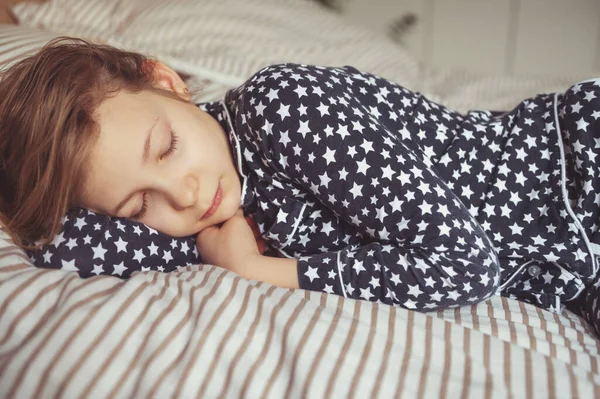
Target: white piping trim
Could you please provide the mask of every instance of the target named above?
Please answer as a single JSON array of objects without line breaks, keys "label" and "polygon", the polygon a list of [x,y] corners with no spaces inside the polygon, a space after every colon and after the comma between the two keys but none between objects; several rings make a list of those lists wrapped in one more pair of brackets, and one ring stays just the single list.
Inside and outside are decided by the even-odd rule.
[{"label": "white piping trim", "polygon": [[347,294],[345,288],[342,277],[342,271],[340,263],[340,252],[342,251],[337,251],[337,259],[338,276],[340,281],[341,289],[342,293],[343,293],[345,298],[347,298]]},{"label": "white piping trim", "polygon": [[223,99],[221,99],[220,102],[225,112],[226,117],[228,125],[232,132],[233,137],[236,142],[237,161],[238,165],[237,165],[239,173],[242,175],[243,179],[242,191],[241,196],[242,203],[245,197],[248,187],[248,178],[244,173],[242,167],[240,144],[235,132],[228,109]]},{"label": "white piping trim", "polygon": [[573,294],[573,296],[566,300],[573,300],[579,297],[583,291],[586,287],[585,284],[581,284],[578,286],[578,290],[577,292]]},{"label": "white piping trim", "polygon": [[[574,275],[574,273],[568,270],[556,262],[552,262],[552,264],[553,264],[559,268],[562,272],[567,274],[573,277],[573,278],[577,278],[578,277]],[[579,284],[578,287],[578,291],[569,298],[565,300],[569,301],[572,300],[576,298],[580,295],[582,291],[585,287],[585,284]]]},{"label": "white piping trim", "polygon": [[296,219],[292,232],[289,235],[287,240],[283,245],[283,247],[287,247],[293,238],[300,223],[301,219],[301,218],[304,214],[307,204],[305,203],[302,207],[300,213]]},{"label": "white piping trim", "polygon": [[562,313],[563,307],[561,303],[560,297],[557,294],[555,297],[555,305],[556,309],[555,313],[559,313],[558,314]]},{"label": "white piping trim", "polygon": [[522,264],[511,276],[505,283],[500,286],[497,290],[498,294],[501,290],[504,290],[509,284],[513,282],[518,274],[530,263],[534,262],[534,260],[530,260]]},{"label": "white piping trim", "polygon": [[557,103],[558,93],[555,93],[554,98],[554,102],[553,109],[554,107],[555,126],[558,140],[557,140],[560,151],[561,177],[561,188],[564,204],[567,211],[572,218],[581,235],[590,255],[593,269],[593,276],[597,275],[598,268],[594,254],[591,248],[589,240],[583,227],[571,208],[568,199],[568,194],[566,188],[566,180],[565,157],[558,115]]},{"label": "white piping trim", "polygon": [[295,258],[284,251],[284,250],[280,248],[276,248],[281,254],[288,258]]}]

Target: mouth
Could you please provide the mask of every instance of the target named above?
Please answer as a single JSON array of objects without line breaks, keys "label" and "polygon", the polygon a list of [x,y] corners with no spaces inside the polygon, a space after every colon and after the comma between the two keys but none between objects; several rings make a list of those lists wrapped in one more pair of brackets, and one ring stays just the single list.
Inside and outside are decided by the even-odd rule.
[{"label": "mouth", "polygon": [[213,202],[211,206],[207,211],[202,217],[201,220],[205,219],[209,217],[215,213],[219,206],[222,200],[223,192],[220,180],[219,183],[217,190],[213,199]]}]

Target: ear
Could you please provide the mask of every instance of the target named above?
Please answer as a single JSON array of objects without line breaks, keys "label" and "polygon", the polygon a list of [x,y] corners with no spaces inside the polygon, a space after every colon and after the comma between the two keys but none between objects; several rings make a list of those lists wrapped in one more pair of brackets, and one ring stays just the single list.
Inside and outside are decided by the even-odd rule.
[{"label": "ear", "polygon": [[156,60],[149,60],[148,68],[152,74],[155,87],[174,92],[185,101],[191,101],[191,94],[187,86],[180,76],[172,69],[166,65]]}]

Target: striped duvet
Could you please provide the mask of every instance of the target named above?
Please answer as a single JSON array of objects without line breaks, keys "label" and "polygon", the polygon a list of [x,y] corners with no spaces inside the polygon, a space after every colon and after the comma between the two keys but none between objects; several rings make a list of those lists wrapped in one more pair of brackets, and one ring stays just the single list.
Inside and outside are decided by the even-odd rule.
[{"label": "striped duvet", "polygon": [[137,273],[128,280],[101,276],[81,280],[76,273],[33,268],[21,250],[2,239],[0,249],[0,398],[169,398],[349,397],[534,398],[600,398],[600,347],[579,318],[571,313],[557,315],[499,296],[476,306],[428,314],[307,291],[282,289],[241,278],[221,268],[205,265],[184,268],[169,274],[154,272]]}]

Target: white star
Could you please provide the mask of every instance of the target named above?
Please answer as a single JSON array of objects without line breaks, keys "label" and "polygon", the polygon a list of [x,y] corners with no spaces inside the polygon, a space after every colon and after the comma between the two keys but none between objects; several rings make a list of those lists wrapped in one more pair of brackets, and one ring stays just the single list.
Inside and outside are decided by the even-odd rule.
[{"label": "white star", "polygon": [[515,174],[516,182],[522,185],[524,185],[526,181],[526,178],[522,171],[519,171],[519,172]]},{"label": "white star", "polygon": [[360,296],[368,301],[374,296],[371,292],[371,289],[368,287],[365,289],[360,288],[361,293]]},{"label": "white star", "polygon": [[98,259],[105,260],[104,256],[107,251],[107,250],[103,248],[101,244],[98,244],[98,246],[92,248],[92,249],[94,253],[93,259],[100,258]]},{"label": "white star", "polygon": [[349,190],[353,195],[355,200],[357,196],[362,196],[362,189],[363,185],[359,185],[355,183],[353,183],[353,186],[351,190]]},{"label": "white star", "polygon": [[417,285],[412,286],[414,285],[407,284],[407,285],[409,289],[408,294],[413,296],[416,297],[417,297],[423,293],[419,288],[419,286]]},{"label": "white star", "polygon": [[74,227],[77,227],[79,230],[86,225],[85,220],[84,218],[77,218],[76,223],[75,222]]},{"label": "white star", "polygon": [[370,166],[365,160],[362,160],[357,162],[358,168],[357,173],[363,173],[366,177],[366,172]]},{"label": "white star", "polygon": [[329,115],[328,108],[329,110],[329,106],[326,105],[322,102],[321,102],[319,107],[317,107],[317,109],[321,114],[321,116],[328,115]]},{"label": "white star", "polygon": [[383,173],[382,178],[386,178],[392,180],[393,176],[395,173],[395,171],[389,166],[391,165],[387,165],[385,168],[381,168]]},{"label": "white star", "polygon": [[71,250],[73,249],[73,247],[77,246],[77,240],[74,238],[70,238],[66,246],[67,247]]},{"label": "white star", "polygon": [[353,264],[353,269],[355,270],[357,275],[359,275],[361,271],[366,270],[363,266],[363,261],[355,261],[354,266]]},{"label": "white star", "polygon": [[104,272],[103,265],[101,264],[97,265],[94,265],[94,269],[92,271],[93,274],[98,275],[103,274]]},{"label": "white star", "polygon": [[306,134],[311,132],[311,131],[308,125],[309,123],[309,121],[300,121],[300,126],[297,131],[304,136],[302,137],[305,138],[306,138]]},{"label": "white star", "polygon": [[114,268],[113,275],[117,275],[122,276],[122,273],[128,269],[124,266],[124,262],[123,261],[118,264],[113,266]]},{"label": "white star", "polygon": [[408,299],[403,305],[407,308],[412,309],[416,309],[416,302],[415,302],[410,299]]},{"label": "white star", "polygon": [[60,232],[62,233],[57,234],[53,240],[51,244],[58,248],[60,245],[61,244],[66,241],[65,237],[64,236],[64,232]]},{"label": "white star", "polygon": [[306,271],[304,275],[310,279],[311,283],[313,282],[315,278],[318,279],[319,279],[318,270],[318,268],[314,268],[310,266],[308,266],[308,270]]},{"label": "white star", "polygon": [[285,105],[281,104],[279,109],[277,112],[280,116],[282,121],[287,117],[291,116],[289,112],[290,105]]},{"label": "white star", "polygon": [[62,264],[61,270],[70,271],[79,271],[79,270],[75,264],[75,260],[74,259],[70,261],[61,260],[61,264]]},{"label": "white star", "polygon": [[447,296],[455,301],[460,297],[460,293],[459,292],[455,290],[456,291],[449,291],[447,295],[449,295]]},{"label": "white star", "polygon": [[586,130],[589,125],[590,124],[586,122],[583,117],[578,121],[576,122],[577,124],[577,129],[580,130],[586,131]]},{"label": "white star", "polygon": [[323,158],[327,161],[327,165],[328,165],[333,162],[334,163],[336,162],[335,155],[336,150],[332,150],[328,148],[327,148],[325,153],[323,156]]},{"label": "white star", "polygon": [[49,249],[48,250],[47,249],[43,255],[43,258],[45,263],[50,263],[51,258],[53,254],[51,253]]},{"label": "white star", "polygon": [[441,299],[445,296],[436,290],[434,293],[430,295],[432,300],[436,301],[437,302],[441,301]]},{"label": "white star", "polygon": [[139,262],[140,264],[142,260],[143,260],[145,256],[143,252],[143,249],[139,249],[141,250],[134,250],[134,255],[133,259]]},{"label": "white star", "polygon": [[277,215],[277,219],[276,223],[285,223],[287,222],[287,218],[289,214],[285,212],[281,209],[279,209],[279,211]]},{"label": "white star", "polygon": [[373,288],[374,289],[378,288],[380,285],[379,281],[375,276],[371,276],[371,281],[369,283]]},{"label": "white star", "polygon": [[150,252],[150,256],[153,255],[158,255],[158,251],[159,247],[154,244],[154,242],[151,242],[150,246],[146,247],[148,248]]},{"label": "white star", "polygon": [[127,244],[122,238],[123,237],[119,237],[118,241],[114,242],[117,248],[117,253],[121,252],[127,252],[126,248]]},{"label": "white star", "polygon": [[523,227],[520,227],[516,222],[511,226],[509,226],[513,235],[518,234],[516,235],[521,235],[521,233],[523,229]]}]

